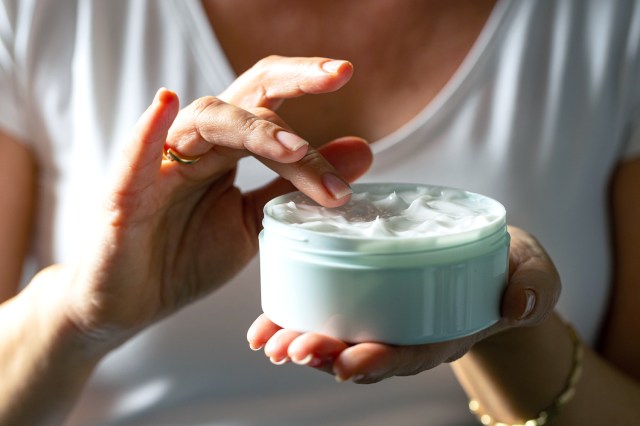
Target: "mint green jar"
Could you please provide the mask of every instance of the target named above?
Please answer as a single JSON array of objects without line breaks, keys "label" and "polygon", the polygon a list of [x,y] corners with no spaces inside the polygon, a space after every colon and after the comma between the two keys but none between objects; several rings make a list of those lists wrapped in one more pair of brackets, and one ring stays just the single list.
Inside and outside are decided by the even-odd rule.
[{"label": "mint green jar", "polygon": [[264,208],[264,228],[259,237],[262,309],[268,317],[279,326],[304,332],[313,331],[327,334],[349,342],[373,341],[404,345],[444,341],[475,333],[495,323],[499,318],[501,296],[507,280],[509,242],[504,207],[496,201],[481,195],[456,189],[424,185],[383,183],[353,185],[354,194],[349,205],[338,209],[324,209],[298,192],[272,199]]}]

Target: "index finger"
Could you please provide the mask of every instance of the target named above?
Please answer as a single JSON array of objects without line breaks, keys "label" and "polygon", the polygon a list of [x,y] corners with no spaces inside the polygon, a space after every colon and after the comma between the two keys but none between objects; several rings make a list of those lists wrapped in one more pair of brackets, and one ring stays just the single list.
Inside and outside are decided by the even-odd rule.
[{"label": "index finger", "polygon": [[246,110],[227,103],[213,96],[206,96],[196,100],[179,112],[167,136],[167,145],[182,156],[195,158],[200,157],[214,149],[218,155],[229,158],[232,163],[249,153],[281,162],[292,162],[300,160],[307,152],[308,142],[279,125],[255,115]]},{"label": "index finger", "polygon": [[337,90],[346,84],[353,74],[353,67],[350,62],[343,60],[336,60],[320,57],[285,57],[273,55],[259,61],[251,68],[241,75],[218,97],[224,101],[243,108],[265,107],[274,110],[278,108],[283,100],[297,97],[307,94],[318,94],[331,92]]}]

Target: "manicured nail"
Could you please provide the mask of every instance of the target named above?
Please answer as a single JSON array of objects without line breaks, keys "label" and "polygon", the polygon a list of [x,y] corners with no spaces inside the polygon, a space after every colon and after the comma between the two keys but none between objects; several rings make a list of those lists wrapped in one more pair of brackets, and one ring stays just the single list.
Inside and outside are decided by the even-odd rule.
[{"label": "manicured nail", "polygon": [[290,359],[296,364],[301,365],[306,365],[310,363],[313,359],[314,358],[313,354],[308,354],[307,356],[302,359],[298,360],[294,358]]},{"label": "manicured nail", "polygon": [[365,374],[358,374],[354,376],[350,378],[350,380],[355,383],[359,382],[360,381],[365,378]]},{"label": "manicured nail", "polygon": [[289,360],[289,358],[288,357],[284,357],[283,359],[278,360],[274,359],[276,358],[270,357],[270,362],[274,364],[275,365],[282,365],[288,362]]},{"label": "manicured nail", "polygon": [[168,98],[173,95],[173,92],[168,89],[164,87],[160,87],[162,88],[159,88],[154,97],[153,104],[158,103],[162,101],[167,101]]},{"label": "manicured nail", "polygon": [[165,87],[160,87],[157,91],[154,97],[153,103],[154,102],[158,102],[159,99],[161,94],[162,93],[167,90]]},{"label": "manicured nail", "polygon": [[265,345],[261,345],[257,347],[255,347],[250,343],[249,342],[250,349],[254,351],[258,351],[262,349],[264,346]]},{"label": "manicured nail", "polygon": [[350,381],[354,383],[356,383],[362,380],[366,377],[366,375],[361,373],[362,374],[355,374],[357,375],[347,377],[343,377],[338,374],[335,375],[335,380],[340,383]]},{"label": "manicured nail", "polygon": [[526,299],[526,303],[524,311],[521,316],[520,319],[525,319],[531,314],[535,307],[536,301],[536,295],[534,291],[530,289],[525,289],[524,291]]},{"label": "manicured nail", "polygon": [[334,199],[338,200],[348,195],[352,194],[352,190],[350,186],[343,180],[337,176],[331,173],[327,173],[322,176],[323,185],[331,195],[332,195]]},{"label": "manicured nail", "polygon": [[350,375],[348,376],[336,369],[334,369],[333,372],[336,382],[341,383],[346,382],[352,379],[353,375]]},{"label": "manicured nail", "polygon": [[352,377],[343,377],[337,373],[336,372],[335,377],[336,382],[341,383],[348,381]]},{"label": "manicured nail", "polygon": [[342,65],[346,63],[346,61],[340,60],[333,60],[322,63],[322,68],[327,72],[331,73],[335,73],[339,70]]},{"label": "manicured nail", "polygon": [[294,134],[284,131],[279,131],[276,135],[276,139],[286,148],[291,151],[295,152],[303,147],[308,146],[308,142]]},{"label": "manicured nail", "polygon": [[321,365],[326,365],[334,362],[334,358],[322,359],[314,356],[310,362],[307,365],[315,368],[323,366]]}]

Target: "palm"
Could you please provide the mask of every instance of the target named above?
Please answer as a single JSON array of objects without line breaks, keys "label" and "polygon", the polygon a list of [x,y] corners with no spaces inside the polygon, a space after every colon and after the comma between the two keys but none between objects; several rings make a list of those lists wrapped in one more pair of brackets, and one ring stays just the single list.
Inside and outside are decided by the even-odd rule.
[{"label": "palm", "polygon": [[[180,223],[176,227],[173,240],[164,245],[164,251],[160,254],[166,266],[163,272],[163,291],[167,293],[165,299],[170,310],[181,306],[199,296],[215,289],[234,276],[253,256],[257,250],[258,218],[249,197],[240,192],[228,177],[212,183],[202,194],[197,194],[194,201],[186,202],[194,206],[186,209],[182,205],[176,206],[175,211],[169,212],[168,217],[175,217]],[[189,222],[183,221],[188,217]]]},{"label": "palm", "polygon": [[[107,235],[98,251],[100,255],[97,267],[108,279],[108,283],[93,282],[95,293],[92,299],[100,301],[100,312],[95,312],[97,322],[104,322],[100,317],[108,318],[112,326],[137,329],[158,317],[171,312],[213,290],[236,274],[256,252],[258,218],[248,195],[244,196],[233,184],[232,174],[228,173],[220,178],[201,183],[187,196],[167,192],[169,178],[162,176],[142,193],[134,195],[140,207],[136,214],[127,214],[127,223],[109,224],[106,230]],[[118,247],[118,251],[110,252],[109,247]]]}]

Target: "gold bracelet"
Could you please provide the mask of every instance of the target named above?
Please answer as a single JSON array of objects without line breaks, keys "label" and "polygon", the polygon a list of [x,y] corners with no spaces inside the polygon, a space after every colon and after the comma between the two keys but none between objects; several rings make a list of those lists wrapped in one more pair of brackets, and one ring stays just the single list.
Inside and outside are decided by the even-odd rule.
[{"label": "gold bracelet", "polygon": [[568,403],[574,395],[576,385],[582,374],[583,347],[579,338],[575,330],[568,322],[566,325],[573,343],[573,365],[563,390],[548,407],[539,412],[536,418],[522,421],[522,423],[512,424],[498,421],[491,416],[483,411],[480,403],[476,400],[469,401],[469,409],[478,419],[482,425],[489,426],[540,426],[544,425],[556,415],[562,407]]}]

